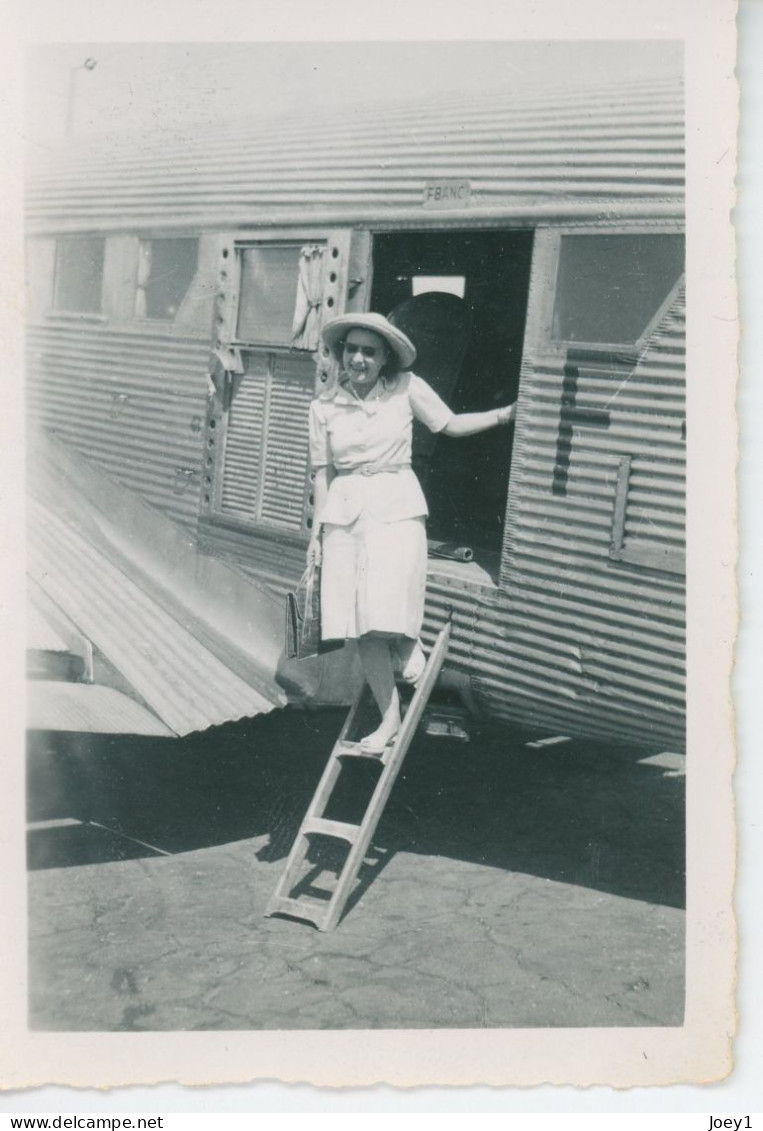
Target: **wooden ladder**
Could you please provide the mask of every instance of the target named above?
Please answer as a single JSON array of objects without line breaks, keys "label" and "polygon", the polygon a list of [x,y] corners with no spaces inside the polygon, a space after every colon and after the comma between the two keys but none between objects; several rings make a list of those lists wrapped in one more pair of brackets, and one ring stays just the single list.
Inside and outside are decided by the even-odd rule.
[{"label": "wooden ladder", "polygon": [[[279,882],[265,912],[266,916],[280,913],[312,922],[320,931],[330,931],[336,926],[342,914],[397,776],[443,665],[449,642],[451,625],[449,620],[437,637],[397,735],[381,755],[365,753],[358,742],[347,739],[358,719],[366,688],[361,689],[348,715],[302,823]],[[325,814],[345,758],[362,758],[381,764],[383,768],[360,824],[326,819]],[[349,851],[338,875],[336,886],[327,900],[292,895],[310,848],[310,838],[316,835],[336,838],[349,844]]]}]

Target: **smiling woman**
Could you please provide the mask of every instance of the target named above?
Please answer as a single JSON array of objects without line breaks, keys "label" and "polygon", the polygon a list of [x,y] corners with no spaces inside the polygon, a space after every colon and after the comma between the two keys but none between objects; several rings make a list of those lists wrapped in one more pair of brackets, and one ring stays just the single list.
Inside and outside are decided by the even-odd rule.
[{"label": "smiling woman", "polygon": [[345,315],[326,324],[322,335],[338,366],[337,382],[310,405],[310,454],[315,477],[315,516],[307,560],[322,564],[322,639],[357,639],[364,670],[382,716],[379,728],[360,742],[367,753],[381,754],[400,728],[401,715],[394,670],[398,662],[404,682],[417,683],[426,662],[419,638],[424,612],[427,570],[426,501],[418,479],[411,467],[413,419],[421,421],[431,432],[463,437],[509,423],[514,414],[514,405],[480,413],[454,414],[431,386],[410,371],[417,353],[409,337],[378,313]]}]

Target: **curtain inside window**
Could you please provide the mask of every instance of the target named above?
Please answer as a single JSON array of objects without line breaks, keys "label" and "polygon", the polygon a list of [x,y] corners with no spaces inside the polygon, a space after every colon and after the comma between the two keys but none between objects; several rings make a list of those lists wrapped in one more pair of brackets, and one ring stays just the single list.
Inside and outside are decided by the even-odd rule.
[{"label": "curtain inside window", "polygon": [[319,340],[320,318],[320,307],[322,302],[324,265],[323,261],[325,246],[312,244],[303,246],[300,252],[297,296],[293,323],[291,344],[292,348],[303,349],[312,351],[317,348]]}]

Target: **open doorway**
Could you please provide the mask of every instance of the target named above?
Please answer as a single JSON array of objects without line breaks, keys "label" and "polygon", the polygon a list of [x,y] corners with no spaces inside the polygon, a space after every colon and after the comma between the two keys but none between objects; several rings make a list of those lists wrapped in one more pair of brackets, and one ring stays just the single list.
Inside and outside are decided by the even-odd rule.
[{"label": "open doorway", "polygon": [[[517,398],[523,344],[533,238],[532,231],[471,231],[410,232],[375,235],[371,308],[388,315],[417,295],[438,291],[452,297],[442,301],[464,306],[464,317],[453,319],[454,351],[463,357],[446,389],[437,389],[455,412],[481,411],[510,403]],[[414,466],[423,483],[430,510],[429,539],[467,545],[489,569],[501,551],[514,427],[497,429],[468,438],[424,437],[417,431],[414,436]],[[426,372],[426,363],[413,368],[437,388],[437,373]]]}]

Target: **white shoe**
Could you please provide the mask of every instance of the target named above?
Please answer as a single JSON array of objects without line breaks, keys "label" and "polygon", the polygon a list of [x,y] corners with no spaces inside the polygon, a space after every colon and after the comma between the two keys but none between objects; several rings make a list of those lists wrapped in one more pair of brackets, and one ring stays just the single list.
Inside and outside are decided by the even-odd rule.
[{"label": "white shoe", "polygon": [[393,734],[387,737],[379,737],[377,733],[372,734],[365,737],[360,740],[359,745],[363,753],[376,756],[380,756],[384,754],[385,750],[396,740],[398,733],[397,729]]}]

